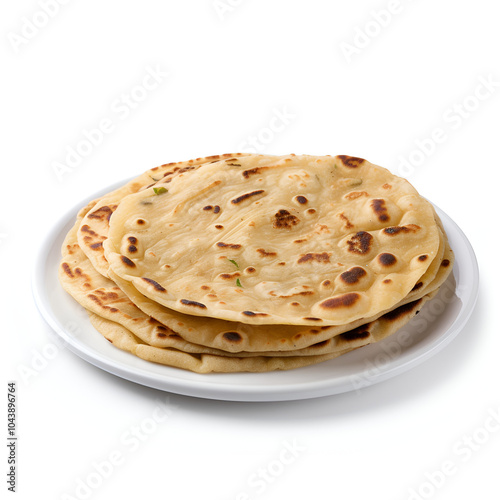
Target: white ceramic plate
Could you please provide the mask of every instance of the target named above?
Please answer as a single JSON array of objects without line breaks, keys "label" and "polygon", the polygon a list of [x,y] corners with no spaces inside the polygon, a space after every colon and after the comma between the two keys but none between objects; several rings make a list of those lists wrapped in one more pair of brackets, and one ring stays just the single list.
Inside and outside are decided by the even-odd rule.
[{"label": "white ceramic plate", "polygon": [[427,303],[419,314],[399,332],[381,342],[364,347],[332,360],[308,367],[287,371],[265,373],[211,374],[198,374],[145,361],[113,346],[93,328],[84,310],[60,286],[57,275],[61,246],[65,236],[73,224],[78,210],[88,202],[122,185],[118,183],[81,202],[55,225],[40,248],[33,275],[33,294],[40,313],[73,352],[97,367],[128,380],[147,386],[174,393],[205,398],[233,401],[276,401],[304,399],[337,394],[362,388],[395,376],[421,363],[442,349],[462,330],[473,310],[478,292],[478,266],[472,247],[459,227],[443,212],[435,207],[444,225],[456,258],[453,273],[435,298]]}]

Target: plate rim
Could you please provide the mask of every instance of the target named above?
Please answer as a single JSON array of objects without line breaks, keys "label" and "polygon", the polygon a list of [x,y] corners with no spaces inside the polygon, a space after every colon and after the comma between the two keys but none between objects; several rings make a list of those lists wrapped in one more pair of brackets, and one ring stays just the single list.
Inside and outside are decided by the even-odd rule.
[{"label": "plate rim", "polygon": [[[324,380],[308,381],[301,384],[286,385],[269,383],[262,385],[249,384],[236,386],[230,383],[216,383],[204,374],[194,374],[203,377],[196,381],[173,376],[168,373],[162,378],[146,369],[130,366],[112,359],[73,336],[57,321],[57,314],[50,306],[45,295],[43,275],[50,257],[52,248],[66,226],[75,219],[79,210],[91,201],[108,193],[128,182],[130,178],[102,189],[75,205],[56,221],[47,233],[39,246],[31,271],[31,289],[35,304],[44,321],[65,343],[72,352],[93,365],[116,376],[145,386],[172,393],[214,400],[246,402],[265,402],[298,400],[335,395],[356,390],[352,383],[352,375],[343,375],[334,380],[328,378]],[[445,226],[451,225],[466,249],[470,271],[475,278],[463,306],[445,332],[426,346],[421,346],[409,360],[404,360],[398,357],[386,367],[370,377],[364,388],[392,378],[417,366],[436,354],[449,344],[466,325],[477,303],[479,287],[479,268],[474,250],[466,235],[454,220],[436,205],[431,202]],[[165,367],[167,371],[180,370],[172,367]],[[226,376],[246,374],[232,374],[216,374]],[[347,385],[343,379],[350,381]]]}]

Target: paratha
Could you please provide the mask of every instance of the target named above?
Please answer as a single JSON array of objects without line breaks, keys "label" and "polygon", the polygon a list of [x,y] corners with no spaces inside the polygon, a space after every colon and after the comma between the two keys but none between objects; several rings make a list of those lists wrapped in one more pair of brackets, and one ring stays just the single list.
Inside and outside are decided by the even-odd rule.
[{"label": "paratha", "polygon": [[440,238],[432,207],[407,181],[360,158],[342,157],[290,156],[273,158],[254,156],[225,160],[206,165],[201,170],[182,173],[169,181],[124,198],[111,218],[108,239],[103,243],[106,258],[115,274],[132,283],[142,294],[167,307],[183,313],[252,324],[342,325],[389,310],[406,297],[433,261],[440,247]]}]

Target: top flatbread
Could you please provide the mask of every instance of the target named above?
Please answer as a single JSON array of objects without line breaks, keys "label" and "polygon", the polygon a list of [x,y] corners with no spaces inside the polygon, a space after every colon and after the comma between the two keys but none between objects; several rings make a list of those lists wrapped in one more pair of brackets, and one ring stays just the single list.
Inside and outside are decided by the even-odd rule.
[{"label": "top flatbread", "polygon": [[117,189],[94,201],[92,206],[82,218],[77,234],[79,246],[89,259],[96,270],[104,276],[108,276],[108,264],[104,254],[102,245],[107,236],[109,224],[109,219],[121,200],[126,196],[152,186],[157,182],[173,178],[178,175],[190,170],[196,169],[205,164],[230,158],[234,158],[250,155],[245,153],[238,153],[234,154],[226,154],[194,159],[186,161],[170,163],[155,167],[146,171]]},{"label": "top flatbread", "polygon": [[432,207],[408,182],[362,159],[342,156],[322,157],[289,155],[285,157],[248,156],[211,163],[196,171],[187,171],[123,199],[111,218],[108,238],[103,244],[106,258],[115,274],[131,283],[144,295],[167,307],[184,313],[255,324],[341,325],[388,310],[406,297],[434,260],[440,248],[440,238]]}]

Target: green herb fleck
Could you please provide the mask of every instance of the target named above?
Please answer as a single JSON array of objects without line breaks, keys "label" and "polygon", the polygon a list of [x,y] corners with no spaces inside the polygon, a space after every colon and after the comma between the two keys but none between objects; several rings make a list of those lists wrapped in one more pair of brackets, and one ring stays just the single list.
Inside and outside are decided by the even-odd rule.
[{"label": "green herb fleck", "polygon": [[240,269],[239,268],[239,267],[238,263],[234,260],[228,258],[229,261],[236,266],[236,268]]},{"label": "green herb fleck", "polygon": [[158,188],[154,187],[153,190],[156,195],[159,195],[167,192],[167,189],[163,187]]},{"label": "green herb fleck", "polygon": [[241,283],[239,277],[236,281],[236,286],[243,288],[242,284]]}]

